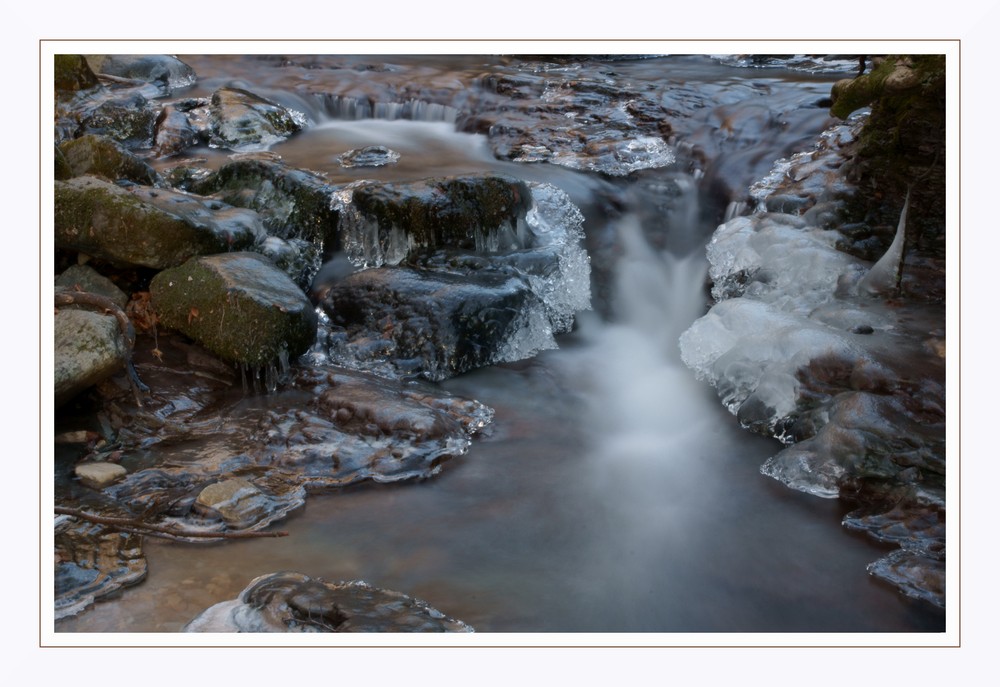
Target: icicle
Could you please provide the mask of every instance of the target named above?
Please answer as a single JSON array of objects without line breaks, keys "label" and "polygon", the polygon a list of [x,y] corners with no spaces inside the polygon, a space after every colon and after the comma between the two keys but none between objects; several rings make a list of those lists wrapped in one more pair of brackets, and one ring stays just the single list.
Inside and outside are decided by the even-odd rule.
[{"label": "icicle", "polygon": [[908,209],[910,194],[910,189],[908,189],[894,239],[888,250],[859,282],[858,287],[859,292],[874,295],[883,294],[898,288],[904,255],[906,226],[906,217]]}]

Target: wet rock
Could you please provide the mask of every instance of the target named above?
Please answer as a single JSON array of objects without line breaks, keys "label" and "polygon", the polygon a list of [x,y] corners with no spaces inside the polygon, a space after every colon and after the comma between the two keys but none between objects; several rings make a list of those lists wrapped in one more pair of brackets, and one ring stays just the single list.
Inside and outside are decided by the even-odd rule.
[{"label": "wet rock", "polygon": [[322,177],[307,171],[289,168],[278,161],[251,157],[231,161],[214,173],[189,185],[191,191],[204,195],[213,195],[229,204],[254,209],[271,236],[294,242],[304,242],[312,247],[306,257],[310,262],[306,276],[311,279],[319,265],[319,258],[324,254],[328,255],[340,248],[339,212],[331,207],[331,196],[334,190]]},{"label": "wet rock", "polygon": [[330,318],[333,334],[330,347],[331,355],[341,363],[398,377],[418,374],[428,379],[439,380],[485,365],[528,358],[541,350],[557,346],[542,303],[520,278],[488,273],[476,273],[465,276],[417,269],[384,267],[365,270],[351,275],[331,287],[321,304]]},{"label": "wet rock", "polygon": [[406,184],[366,182],[352,184],[338,192],[334,199],[341,214],[341,230],[345,237],[345,249],[352,261],[365,266],[394,265],[404,261],[413,253],[444,247],[485,252],[517,247],[517,233],[531,204],[531,193],[525,183],[509,177],[492,175],[430,179]]},{"label": "wet rock", "polygon": [[169,104],[164,106],[155,124],[154,141],[154,152],[157,157],[166,157],[178,154],[191,147],[199,144],[202,140],[201,132],[192,124],[188,111],[182,109],[173,104]]},{"label": "wet rock", "polygon": [[74,473],[82,484],[93,489],[102,489],[120,480],[127,474],[127,470],[118,464],[103,462],[89,462],[77,464]]},{"label": "wet rock", "polygon": [[447,616],[423,602],[400,593],[377,588],[360,581],[330,582],[293,572],[281,572],[254,578],[235,600],[220,603],[208,609],[185,626],[184,632],[472,632],[472,627]]},{"label": "wet rock", "polygon": [[82,310],[73,310],[61,308],[56,314],[54,322],[54,376],[55,404],[57,408],[82,391],[122,370],[125,359],[125,347],[117,321],[113,316]]},{"label": "wet rock", "polygon": [[287,361],[305,352],[316,338],[317,317],[312,305],[299,288],[268,259],[257,254],[241,252],[195,258],[176,268],[160,272],[149,285],[152,299],[163,325],[185,333],[225,360],[252,367],[275,365],[280,360]]},{"label": "wet rock", "polygon": [[302,239],[291,238],[287,240],[276,237],[270,235],[259,247],[259,252],[268,258],[280,269],[291,278],[294,283],[304,290],[312,283],[314,276],[318,270],[319,254],[320,250],[316,245]]},{"label": "wet rock", "polygon": [[867,566],[869,573],[895,586],[904,594],[912,598],[923,600],[943,608],[946,589],[945,564],[944,560],[927,556],[915,551],[899,550]]},{"label": "wet rock", "polygon": [[263,521],[264,515],[273,511],[268,496],[252,483],[243,478],[234,478],[208,485],[201,490],[195,502],[195,510],[204,515],[221,517],[229,529],[243,529]]},{"label": "wet rock", "polygon": [[380,167],[396,163],[400,159],[400,154],[384,146],[369,146],[359,149],[354,149],[340,155],[337,159],[340,165],[345,168],[366,167]]},{"label": "wet rock", "polygon": [[236,88],[222,88],[213,93],[211,101],[210,124],[211,136],[210,145],[237,151],[263,150],[285,139],[302,128],[304,116],[266,99],[244,90]]},{"label": "wet rock", "polygon": [[165,93],[192,85],[196,82],[197,78],[193,69],[175,57],[167,55],[87,55],[86,60],[91,69],[99,74],[161,84]]},{"label": "wet rock", "polygon": [[[83,291],[96,294],[110,299],[121,308],[125,308],[129,297],[109,279],[105,277],[92,268],[86,265],[72,265],[56,278],[55,284],[57,288]],[[64,306],[71,308],[75,306]]]},{"label": "wet rock", "polygon": [[95,87],[99,85],[99,81],[82,55],[54,55],[54,85],[57,95],[63,95],[72,94],[78,91]]},{"label": "wet rock", "polygon": [[[105,489],[103,495],[154,524],[173,524],[207,533],[261,529],[303,506],[307,495],[370,480],[382,483],[428,478],[438,473],[445,463],[468,452],[472,436],[492,421],[493,411],[479,402],[445,394],[433,387],[403,384],[327,365],[294,366],[268,396],[265,410],[255,395],[248,395],[211,365],[200,362],[208,354],[161,329],[155,354],[141,336],[134,357],[138,374],[156,391],[140,409],[131,403],[128,389],[104,385],[100,390],[110,427],[126,455],[161,443],[197,447],[181,463],[136,465],[124,480]],[[237,497],[246,488],[246,499],[220,508],[229,490]],[[221,513],[232,505],[228,520]],[[195,544],[213,540],[190,538]]]},{"label": "wet rock", "polygon": [[142,93],[128,90],[122,92],[110,91],[94,106],[88,109],[81,120],[79,134],[93,134],[105,136],[121,143],[129,149],[143,149],[152,147],[155,125],[160,110]]},{"label": "wet rock", "polygon": [[157,173],[146,163],[131,153],[118,143],[108,138],[91,134],[61,143],[59,149],[69,167],[71,177],[89,175],[103,178],[112,182],[123,179],[137,183],[152,186],[162,185],[162,181]]},{"label": "wet rock", "polygon": [[[55,243],[58,248],[78,251],[104,259],[118,266],[142,266],[161,269],[178,265],[193,256],[249,247],[260,237],[250,217],[244,215],[233,218],[232,209],[220,203],[206,204],[191,197],[165,191],[138,187],[128,190],[93,177],[83,176],[65,182],[55,181]],[[222,212],[222,221],[214,221],[215,212]]]},{"label": "wet rock", "polygon": [[[55,519],[55,620],[78,614],[100,599],[144,580],[147,570],[146,560],[143,554],[141,535],[111,531],[102,526],[60,515]],[[92,506],[87,509],[99,515],[118,517],[125,515],[121,510],[112,506],[96,507]]]}]

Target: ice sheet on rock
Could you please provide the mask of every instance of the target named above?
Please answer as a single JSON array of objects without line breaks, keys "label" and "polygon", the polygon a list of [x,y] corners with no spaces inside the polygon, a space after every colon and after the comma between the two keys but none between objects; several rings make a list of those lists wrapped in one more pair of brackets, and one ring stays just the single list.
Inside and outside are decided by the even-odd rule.
[{"label": "ice sheet on rock", "polygon": [[750,398],[769,409],[767,425],[772,428],[781,420],[789,418],[798,405],[800,384],[796,378],[797,371],[815,358],[831,356],[853,360],[866,359],[865,354],[848,338],[795,314],[786,313],[767,303],[746,298],[738,298],[721,302],[712,308],[709,313],[695,322],[680,338],[681,358],[700,377],[717,388],[724,404],[735,415]]},{"label": "ice sheet on rock", "polygon": [[[677,160],[673,148],[661,138],[653,136],[640,136],[635,138],[618,141],[601,141],[589,144],[583,151],[558,151],[548,158],[549,162],[573,169],[602,173],[611,176],[626,176],[640,170],[668,167]],[[521,157],[525,155],[523,147]]]},{"label": "ice sheet on rock", "polygon": [[[460,288],[474,288],[474,283],[493,276],[520,281],[533,297],[519,300],[523,308],[512,321],[503,323],[504,334],[474,357],[475,366],[521,360],[556,346],[553,335],[571,330],[576,313],[590,308],[590,259],[582,245],[584,217],[565,192],[550,184],[530,183],[531,205],[518,225],[484,233],[475,250],[448,247],[433,249],[417,246],[408,234],[394,225],[387,235],[377,223],[360,213],[353,203],[353,193],[366,182],[355,182],[336,191],[332,201],[340,213],[345,250],[352,263],[365,267],[401,264],[419,266],[428,277],[437,272],[448,285],[430,297],[439,298],[442,293]],[[351,330],[347,341],[331,345],[330,354],[342,364],[390,376],[405,375],[413,356],[421,375],[438,380],[470,368],[457,362],[444,345],[423,355],[400,339],[399,332],[388,338],[379,336],[372,322],[370,335]],[[439,312],[421,315],[437,333],[447,330]],[[380,316],[407,320],[407,315],[379,306]],[[463,276],[472,281],[467,287],[460,287],[453,276]],[[420,310],[422,306],[403,297],[407,308]],[[425,279],[419,279],[411,285],[419,290]],[[451,335],[434,334],[440,342]],[[454,307],[441,305],[448,312],[458,312]]]},{"label": "ice sheet on rock", "polygon": [[866,268],[857,260],[835,249],[840,233],[808,226],[798,216],[775,214],[738,217],[720,226],[709,243],[707,253],[710,263],[709,275],[713,282],[712,295],[716,300],[744,296],[769,303],[784,311],[808,315],[813,309],[834,299],[841,280],[856,280]]},{"label": "ice sheet on rock", "polygon": [[206,610],[184,627],[186,632],[473,632],[472,628],[460,621],[449,617],[422,601],[397,592],[374,587],[362,581],[331,582],[294,572],[281,572],[263,575],[252,580],[236,599],[219,603]]}]

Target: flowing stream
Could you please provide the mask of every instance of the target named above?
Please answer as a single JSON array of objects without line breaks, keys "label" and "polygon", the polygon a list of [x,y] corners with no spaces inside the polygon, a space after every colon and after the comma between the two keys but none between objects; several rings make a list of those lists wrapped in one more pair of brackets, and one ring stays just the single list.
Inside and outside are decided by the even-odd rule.
[{"label": "flowing stream", "polygon": [[[676,139],[711,151],[701,170],[664,167],[617,179],[546,163],[532,164],[497,160],[484,135],[456,131],[453,111],[440,107],[406,119],[336,119],[289,84],[245,57],[181,57],[199,72],[198,95],[233,79],[305,112],[315,124],[271,150],[291,166],[325,172],[332,184],[367,178],[402,180],[491,170],[559,186],[582,208],[594,275],[594,310],[578,314],[576,329],[534,359],[477,370],[440,383],[449,392],[476,399],[496,409],[495,419],[469,451],[428,481],[388,485],[367,484],[309,498],[304,509],[279,525],[290,537],[200,546],[147,540],[148,578],[116,598],[56,624],[66,632],[174,632],[213,603],[232,598],[255,576],[285,569],[331,580],[358,579],[419,598],[482,632],[802,632],[943,631],[943,612],[912,601],[866,574],[865,565],[891,549],[840,527],[845,505],[795,492],[758,473],[761,464],[781,448],[777,441],[743,431],[706,385],[681,363],[676,339],[707,307],[705,245],[729,201],[783,157],[817,136],[827,121],[824,108],[801,105],[821,102],[838,74],[746,69],[702,59],[626,61],[614,65],[638,84],[658,85],[665,75],[704,95]],[[375,169],[343,169],[335,161],[340,153],[367,145],[384,145],[400,153],[400,163]],[[429,83],[469,68],[469,58],[445,57],[393,60]],[[761,111],[791,113],[780,124],[745,124],[720,138],[725,121],[760,122]],[[603,200],[612,193],[625,202],[611,211]],[[197,152],[222,164],[225,154],[205,149]]]}]

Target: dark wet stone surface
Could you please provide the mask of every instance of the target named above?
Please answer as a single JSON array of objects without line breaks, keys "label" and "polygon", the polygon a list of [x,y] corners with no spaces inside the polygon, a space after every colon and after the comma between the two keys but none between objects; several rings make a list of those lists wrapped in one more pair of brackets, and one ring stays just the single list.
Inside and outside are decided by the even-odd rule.
[{"label": "dark wet stone surface", "polygon": [[293,113],[280,105],[260,96],[239,88],[222,88],[213,93],[210,108],[210,145],[233,150],[261,150],[290,136],[301,128],[301,123]]},{"label": "dark wet stone surface", "polygon": [[539,349],[554,347],[555,343],[541,302],[522,280],[515,277],[486,273],[463,275],[398,267],[384,267],[365,270],[348,276],[331,287],[321,304],[330,318],[331,332],[328,344],[332,355],[347,360],[360,367],[398,376],[421,375],[432,380],[440,380],[483,365],[528,357]]},{"label": "dark wet stone surface", "polygon": [[[147,571],[146,560],[142,553],[140,535],[110,531],[101,526],[77,520],[68,516],[57,516],[55,523],[55,619],[79,614],[98,599],[114,594],[125,587],[137,584],[144,579]],[[89,508],[91,512],[97,511],[103,515],[121,515],[121,509],[110,505]]]},{"label": "dark wet stone surface", "polygon": [[330,582],[293,572],[283,572],[257,577],[242,591],[237,599],[218,604],[206,610],[184,628],[184,632],[471,632],[472,628],[417,600],[397,592],[377,588],[360,581]]}]

